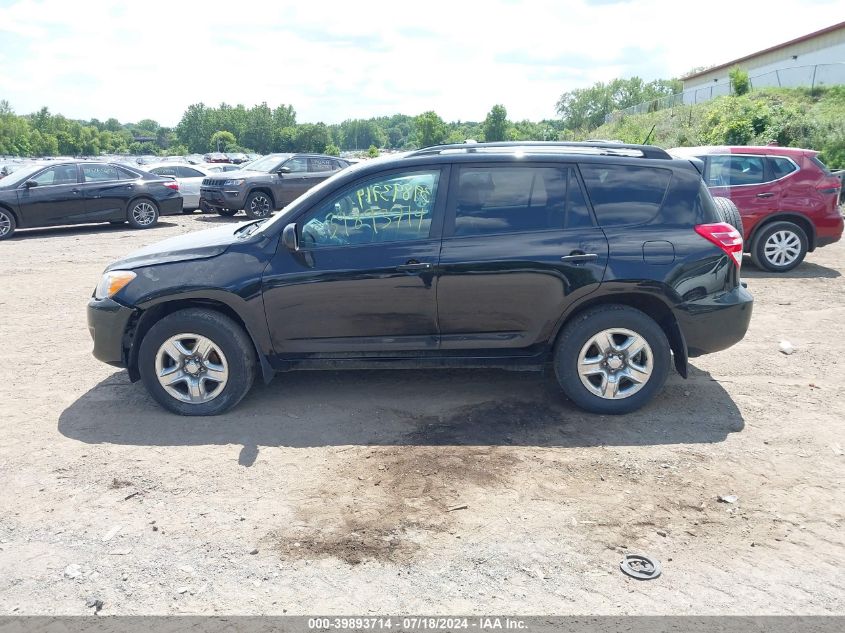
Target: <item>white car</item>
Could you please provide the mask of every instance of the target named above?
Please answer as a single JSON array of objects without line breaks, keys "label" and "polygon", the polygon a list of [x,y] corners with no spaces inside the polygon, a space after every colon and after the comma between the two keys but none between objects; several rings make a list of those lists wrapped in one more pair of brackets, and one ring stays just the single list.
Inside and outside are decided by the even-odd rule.
[{"label": "white car", "polygon": [[143,166],[144,170],[160,176],[168,176],[174,178],[179,186],[179,191],[183,198],[183,213],[189,213],[199,208],[200,188],[203,178],[214,172],[205,165],[193,165],[178,163],[159,163]]}]

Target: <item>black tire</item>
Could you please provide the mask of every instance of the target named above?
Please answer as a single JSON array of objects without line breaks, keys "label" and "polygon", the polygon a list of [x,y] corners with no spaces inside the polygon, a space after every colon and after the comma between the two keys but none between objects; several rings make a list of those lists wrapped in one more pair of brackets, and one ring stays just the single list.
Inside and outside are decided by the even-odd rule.
[{"label": "black tire", "polygon": [[[808,247],[808,239],[806,233],[800,226],[788,221],[776,221],[763,227],[757,231],[754,237],[751,252],[752,261],[756,267],[772,272],[785,272],[791,270],[797,266],[804,260]],[[778,243],[793,247],[782,251],[776,250]],[[767,242],[770,249],[767,254]]]},{"label": "black tire", "polygon": [[127,208],[127,221],[134,229],[146,229],[156,225],[159,218],[159,210],[158,206],[153,200],[146,198],[141,198],[132,201]]},{"label": "black tire", "polygon": [[[251,340],[241,326],[227,316],[211,310],[190,308],[175,312],[158,321],[145,335],[140,345],[138,366],[142,381],[150,394],[162,407],[177,414],[191,416],[222,414],[240,402],[253,385],[256,373],[256,356]],[[159,382],[156,367],[156,359],[163,344],[171,338],[184,332],[205,337],[222,350],[225,365],[228,371],[228,377],[222,390],[208,401],[196,404],[184,402],[171,395]]]},{"label": "black tire", "polygon": [[244,209],[247,216],[251,219],[263,219],[271,216],[273,211],[273,202],[271,196],[263,191],[253,191],[247,198],[245,202]]},{"label": "black tire", "polygon": [[14,215],[6,209],[0,207],[0,240],[6,239],[12,236],[16,228],[16,221]]},{"label": "black tire", "polygon": [[732,200],[722,197],[715,197],[713,198],[722,221],[727,223],[736,228],[744,240],[745,235],[740,213],[738,208]]},{"label": "black tire", "polygon": [[217,213],[222,216],[230,217],[236,215],[239,210],[237,209],[222,208],[218,208]]},{"label": "black tire", "polygon": [[[554,368],[558,382],[565,393],[576,405],[590,412],[615,415],[629,413],[642,407],[661,391],[668,375],[671,362],[671,350],[665,332],[652,318],[639,310],[619,304],[597,306],[578,314],[565,326],[556,343],[554,359]],[[651,351],[650,355],[645,351],[635,357],[642,362],[648,355],[651,360],[651,373],[639,388],[624,374],[629,368],[627,356],[623,350],[613,350],[627,357],[623,361],[612,358],[613,362],[622,362],[621,373],[616,374],[616,384],[623,386],[623,391],[631,391],[630,395],[611,399],[594,393],[583,384],[579,371],[579,360],[583,349],[587,354],[592,347],[587,347],[593,337],[602,332],[615,329],[629,331],[644,339]],[[603,382],[599,374],[585,379],[589,382],[595,380],[599,383]],[[596,368],[606,373],[611,371],[596,363]],[[614,339],[614,345],[620,344],[616,335]]]}]

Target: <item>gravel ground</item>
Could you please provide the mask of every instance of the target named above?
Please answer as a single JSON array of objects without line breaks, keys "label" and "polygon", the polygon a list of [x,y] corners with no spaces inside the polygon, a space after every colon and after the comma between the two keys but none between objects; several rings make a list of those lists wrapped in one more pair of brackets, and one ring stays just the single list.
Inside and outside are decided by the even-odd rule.
[{"label": "gravel ground", "polygon": [[[663,394],[641,412],[617,418],[584,414],[567,402],[547,375],[485,371],[304,372],[279,376],[268,386],[259,385],[232,413],[216,418],[179,418],[166,413],[123,373],[92,358],[84,306],[106,263],[144,244],[237,219],[200,216],[169,218],[148,232],[108,226],[23,231],[0,246],[0,479],[0,614],[78,614],[94,612],[85,601],[103,600],[102,614],[409,614],[845,614],[844,367],[840,337],[845,316],[845,242],[821,249],[791,274],[776,276],[756,271],[746,259],[744,274],[757,303],[745,341],[725,352],[693,360],[689,381],[672,375]],[[618,563],[625,552],[646,553],[662,561],[663,576],[643,583],[620,574]],[[798,349],[788,357],[777,350],[782,338]],[[736,495],[735,503],[719,502],[718,495]]]}]

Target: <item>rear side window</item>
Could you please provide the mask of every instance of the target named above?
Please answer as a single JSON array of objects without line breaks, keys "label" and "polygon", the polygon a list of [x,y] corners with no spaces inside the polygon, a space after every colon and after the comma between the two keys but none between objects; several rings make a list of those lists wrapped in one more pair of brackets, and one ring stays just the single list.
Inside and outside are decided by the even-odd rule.
[{"label": "rear side window", "polygon": [[111,165],[99,164],[82,164],[81,167],[85,182],[102,182],[115,181],[120,179],[119,173],[116,167]]},{"label": "rear side window", "polygon": [[671,171],[659,168],[621,165],[589,164],[581,164],[581,172],[599,224],[603,226],[638,224],[647,222],[657,214],[665,197],[671,177]]},{"label": "rear side window", "polygon": [[151,173],[158,175],[171,176],[175,177],[177,174],[177,166],[165,166],[163,167],[158,167],[151,170],[150,169]]},{"label": "rear side window", "polygon": [[333,165],[334,161],[330,159],[318,158],[308,158],[308,172],[326,172],[333,171]]},{"label": "rear side window", "polygon": [[797,168],[794,163],[786,158],[780,157],[769,157],[768,159],[773,176],[775,180],[782,178],[797,170]]},{"label": "rear side window", "polygon": [[518,232],[558,230],[592,226],[592,220],[575,171],[571,167],[486,166],[482,167],[460,167],[455,205],[454,235],[460,236]]},{"label": "rear side window", "polygon": [[178,176],[184,178],[199,177],[203,177],[204,174],[190,167],[178,166],[177,171]]}]

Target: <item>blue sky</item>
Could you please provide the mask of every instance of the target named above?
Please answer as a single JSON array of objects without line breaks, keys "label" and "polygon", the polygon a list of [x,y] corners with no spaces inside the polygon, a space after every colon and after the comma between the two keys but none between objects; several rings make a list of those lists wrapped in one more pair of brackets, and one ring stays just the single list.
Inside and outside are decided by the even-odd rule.
[{"label": "blue sky", "polygon": [[188,104],[293,104],[300,122],[339,122],[345,119],[434,110],[447,120],[481,120],[495,103],[504,103],[511,119],[553,118],[555,102],[562,92],[619,77],[638,75],[647,80],[678,76],[696,66],[722,63],[836,23],[845,17],[845,0],[781,1],[580,0],[392,1],[217,1],[0,0],[0,99],[7,99],[17,113],[28,113],[45,106],[68,117],[86,119],[116,117],[124,123],[150,117],[165,125],[176,125]]}]

